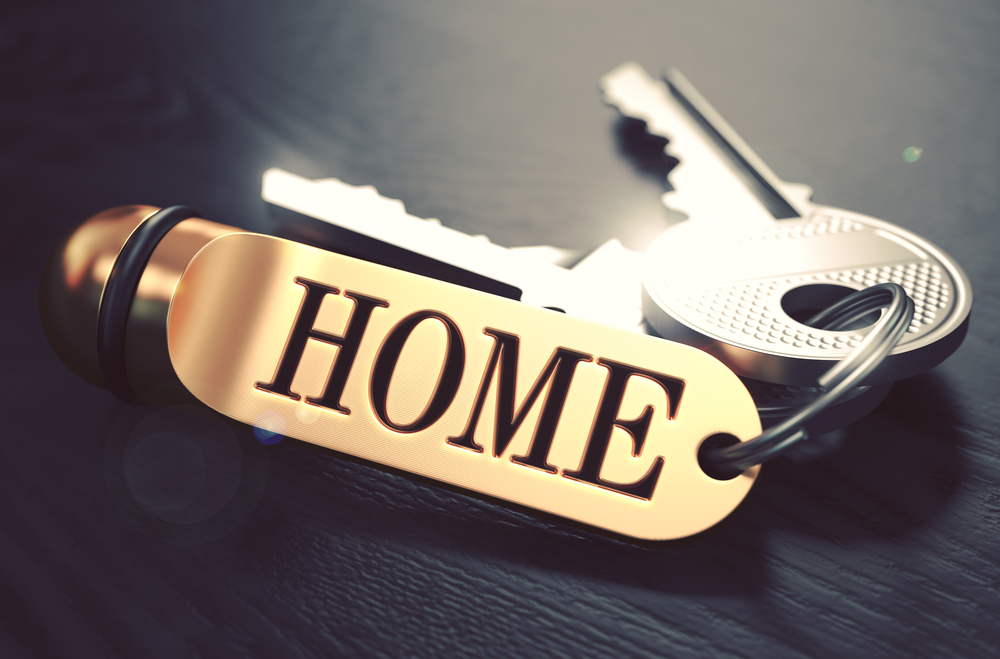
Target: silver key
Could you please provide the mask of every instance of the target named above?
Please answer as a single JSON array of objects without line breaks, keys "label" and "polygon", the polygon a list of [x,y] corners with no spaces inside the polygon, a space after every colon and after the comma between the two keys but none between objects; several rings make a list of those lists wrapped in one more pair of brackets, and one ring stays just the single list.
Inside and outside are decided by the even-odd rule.
[{"label": "silver key", "polygon": [[627,63],[608,74],[600,81],[606,100],[625,115],[645,121],[649,132],[669,139],[665,152],[681,160],[669,176],[676,191],[664,194],[664,203],[690,217],[657,236],[645,251],[642,278],[642,306],[647,322],[662,336],[707,350],[742,376],[784,385],[809,386],[861,341],[873,319],[862,320],[855,331],[823,331],[804,325],[802,321],[850,292],[881,282],[899,282],[913,300],[917,312],[907,334],[865,383],[890,382],[920,373],[942,361],[958,347],[966,332],[972,297],[968,278],[956,262],[930,242],[893,224],[854,212],[810,202],[811,188],[782,181],[677,70],[669,71],[664,82],[651,78],[638,64]]},{"label": "silver key", "polygon": [[[383,197],[371,186],[352,186],[335,179],[312,181],[275,168],[264,174],[262,196],[266,201],[304,216],[326,222],[329,229],[336,231],[337,250],[400,268],[519,299],[527,304],[554,309],[584,319],[630,330],[637,329],[642,321],[638,264],[632,253],[615,240],[611,240],[570,270],[555,264],[566,252],[552,247],[508,248],[493,243],[485,236],[471,236],[444,226],[438,220],[421,218],[408,214],[402,202]],[[493,286],[497,282],[506,285],[506,289]]]}]

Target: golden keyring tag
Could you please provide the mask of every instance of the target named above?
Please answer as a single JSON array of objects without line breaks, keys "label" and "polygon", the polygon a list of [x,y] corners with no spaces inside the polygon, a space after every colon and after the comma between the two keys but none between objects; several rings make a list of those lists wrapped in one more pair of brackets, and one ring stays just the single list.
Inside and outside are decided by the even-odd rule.
[{"label": "golden keyring tag", "polygon": [[[383,465],[618,534],[648,541],[674,540],[704,532],[725,518],[746,497],[759,471],[759,465],[725,481],[712,478],[699,468],[698,449],[705,439],[723,433],[746,441],[762,431],[754,403],[739,379],[718,360],[694,348],[569,317],[559,313],[295,243],[191,218],[172,227],[152,250],[129,308],[122,349],[128,381],[136,391],[166,374],[168,358],[172,376],[203,403],[228,417]],[[128,206],[91,217],[54,252],[42,281],[41,306],[46,332],[60,356],[83,377],[104,384],[92,341],[107,280],[128,239],[156,209]]]}]

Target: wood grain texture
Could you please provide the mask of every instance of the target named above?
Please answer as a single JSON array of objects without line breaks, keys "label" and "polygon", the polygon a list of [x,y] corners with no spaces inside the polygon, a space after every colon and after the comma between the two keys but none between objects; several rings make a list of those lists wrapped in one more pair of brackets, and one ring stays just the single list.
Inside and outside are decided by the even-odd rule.
[{"label": "wood grain texture", "polygon": [[[362,656],[996,657],[1000,643],[1000,518],[998,244],[1000,221],[1000,10],[992,1],[689,3],[430,3],[61,2],[7,1],[0,10],[0,188],[5,203],[0,251],[2,370],[0,490],[0,657]],[[680,68],[782,176],[816,185],[818,199],[898,223],[936,242],[966,267],[975,292],[971,331],[960,351],[934,371],[899,383],[879,410],[833,439],[767,466],[745,504],[713,534],[678,548],[635,547],[351,462],[291,440],[263,448],[245,427],[231,430],[240,459],[216,463],[239,511],[198,525],[145,516],[126,500],[159,474],[125,460],[135,428],[155,410],[126,407],[70,373],[49,349],[38,321],[36,295],[42,264],[60,235],[94,212],[120,204],[192,205],[213,219],[255,230],[276,230],[259,197],[260,174],[270,166],[367,185],[405,202],[411,212],[508,245],[545,244],[587,249],[614,235],[636,248],[675,219],[659,202],[667,169],[659,145],[599,102],[596,78],[626,60]],[[901,159],[908,145],[925,149],[916,164]]]}]

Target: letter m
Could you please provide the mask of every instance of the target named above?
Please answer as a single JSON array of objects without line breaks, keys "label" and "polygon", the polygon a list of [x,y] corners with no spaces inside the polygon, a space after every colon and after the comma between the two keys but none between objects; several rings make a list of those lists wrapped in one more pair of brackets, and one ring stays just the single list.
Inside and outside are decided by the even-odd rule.
[{"label": "letter m", "polygon": [[554,473],[557,469],[548,463],[547,459],[558,421],[565,404],[570,384],[578,362],[590,362],[593,356],[559,347],[555,350],[519,407],[515,408],[515,389],[518,377],[519,337],[487,327],[484,332],[495,340],[467,426],[461,436],[448,438],[447,443],[479,452],[484,448],[475,442],[474,436],[494,375],[498,371],[493,457],[501,457],[548,383],[548,390],[543,402],[539,420],[526,455],[512,457],[513,462]]}]

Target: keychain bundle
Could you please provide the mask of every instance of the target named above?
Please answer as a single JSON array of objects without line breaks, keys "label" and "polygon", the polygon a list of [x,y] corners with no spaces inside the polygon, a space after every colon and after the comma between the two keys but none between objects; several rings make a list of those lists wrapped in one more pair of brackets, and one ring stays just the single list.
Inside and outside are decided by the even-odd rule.
[{"label": "keychain bundle", "polygon": [[745,498],[764,461],[815,432],[851,422],[882,400],[892,381],[924,371],[953,353],[964,336],[971,304],[969,282],[957,264],[928,242],[887,222],[808,202],[809,190],[780,181],[680,75],[671,71],[666,83],[653,80],[635,65],[624,65],[601,81],[608,100],[664,137],[682,165],[671,176],[679,193],[664,199],[691,218],[667,230],[640,256],[611,241],[569,270],[528,250],[511,250],[407,214],[401,203],[332,180],[312,182],[273,169],[265,176],[264,197],[286,214],[287,226],[323,249],[210,222],[188,208],[121,207],[91,217],[56,249],[42,278],[41,305],[46,333],[61,358],[80,375],[126,399],[168,386],[239,422],[276,424],[287,436],[624,536],[657,541],[693,536],[717,524]]}]

